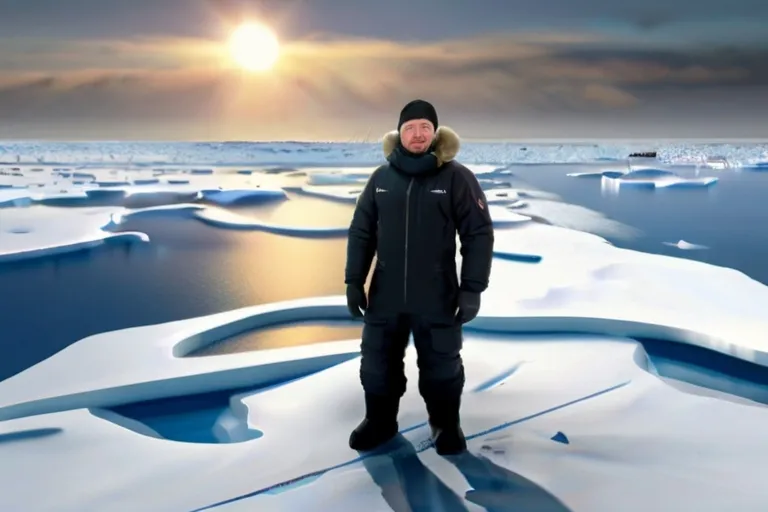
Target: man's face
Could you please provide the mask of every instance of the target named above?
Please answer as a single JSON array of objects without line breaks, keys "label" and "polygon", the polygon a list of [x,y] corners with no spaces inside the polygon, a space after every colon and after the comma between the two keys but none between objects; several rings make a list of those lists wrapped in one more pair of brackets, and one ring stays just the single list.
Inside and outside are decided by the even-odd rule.
[{"label": "man's face", "polygon": [[412,153],[418,154],[423,153],[430,147],[435,135],[435,131],[434,127],[430,121],[425,119],[417,119],[406,122],[400,127],[400,137],[402,146]]}]

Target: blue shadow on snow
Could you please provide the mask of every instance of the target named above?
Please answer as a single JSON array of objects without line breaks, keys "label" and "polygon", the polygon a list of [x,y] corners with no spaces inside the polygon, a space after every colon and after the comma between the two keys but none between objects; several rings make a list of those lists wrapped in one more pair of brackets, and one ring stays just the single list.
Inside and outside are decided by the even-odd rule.
[{"label": "blue shadow on snow", "polygon": [[684,382],[690,384],[744,398],[768,405],[768,369],[764,366],[706,348],[690,344],[657,339],[635,338],[643,347],[649,359],[660,376]]},{"label": "blue shadow on snow", "polygon": [[[240,418],[230,414],[230,399],[238,393],[259,391],[264,388],[250,388],[238,390],[226,390],[208,393],[137,402],[105,409],[107,411],[137,422],[146,427],[164,439],[190,443],[217,444],[248,441],[264,436],[261,431],[249,428],[244,418]],[[224,432],[219,421],[228,416],[238,434],[234,439]],[[102,413],[98,410],[91,410],[93,414],[101,418],[115,422],[110,416]],[[120,422],[121,426],[130,428],[127,423]]]},{"label": "blue shadow on snow", "polygon": [[[708,348],[684,342],[649,338],[631,337],[642,346],[649,360],[659,376],[756,402],[768,405],[768,367]],[[479,392],[493,387],[514,373],[520,365],[512,367],[506,374],[495,377],[472,391]],[[500,342],[505,342],[507,337],[518,333],[510,332],[506,333],[490,332],[474,328],[469,325],[464,328],[470,332],[481,332]],[[589,331],[542,331],[535,332],[536,336],[602,334]],[[529,337],[535,334],[525,333]]]},{"label": "blue shadow on snow", "polygon": [[[413,445],[399,434],[380,449],[381,453],[362,460],[364,466],[382,492],[382,496],[393,512],[430,512],[436,510],[447,512],[468,512],[464,501],[422,463]],[[472,489],[466,493],[466,500],[484,507],[489,512],[515,512],[526,511],[549,512],[571,512],[564,504],[550,493],[533,482],[496,464],[484,457],[467,452],[459,455],[444,457],[458,469]]]},{"label": "blue shadow on snow", "polygon": [[570,509],[557,498],[534,482],[494,463],[485,457],[466,452],[459,455],[446,457],[459,471],[473,489],[466,493],[466,500],[483,507],[489,512],[521,512],[525,511],[548,512],[570,512]]},{"label": "blue shadow on snow", "polygon": [[395,512],[428,512],[436,510],[447,512],[468,512],[467,508],[460,497],[455,493],[422,463],[413,445],[404,438],[401,433],[377,450],[373,456],[362,459],[363,465],[382,492],[382,496],[389,506]]},{"label": "blue shadow on snow", "polygon": [[41,428],[24,430],[0,434],[0,445],[29,440],[35,440],[63,433],[63,429],[57,427],[55,428]]},{"label": "blue shadow on snow", "polygon": [[[248,425],[246,406],[232,400],[236,395],[262,392],[297,381],[357,357],[357,354],[341,353],[329,359],[327,363],[320,366],[306,365],[279,377],[268,380],[257,386],[224,389],[217,391],[136,402],[99,409],[91,409],[91,414],[134,431],[138,433],[180,442],[214,444],[246,442],[263,436],[263,432],[252,428]],[[233,411],[233,405],[239,409]]]},{"label": "blue shadow on snow", "polygon": [[[264,494],[277,494],[315,481],[324,474],[360,463],[364,464],[366,459],[381,454],[385,447],[371,452],[359,452],[358,457],[333,466],[313,471],[273,485],[195,509],[191,512],[202,512]],[[479,432],[472,433],[466,436],[468,442],[508,428],[574,405],[587,401],[612,392],[627,386],[632,381],[626,381],[618,384],[553,407],[519,418],[503,423]],[[433,443],[422,443],[417,447],[411,447],[416,453],[421,453],[431,448]],[[423,422],[400,431],[400,436],[405,433],[426,427],[427,423]]]}]

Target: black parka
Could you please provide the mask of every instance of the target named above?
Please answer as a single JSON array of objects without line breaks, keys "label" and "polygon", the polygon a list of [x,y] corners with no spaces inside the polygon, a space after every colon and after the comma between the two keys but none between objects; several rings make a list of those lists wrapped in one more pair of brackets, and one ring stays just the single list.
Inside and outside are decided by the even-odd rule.
[{"label": "black parka", "polygon": [[[349,231],[345,280],[347,284],[363,286],[375,254],[377,260],[368,296],[368,309],[365,315],[381,318],[404,313],[420,315],[434,322],[450,322],[456,310],[459,289],[480,293],[487,289],[493,253],[494,233],[485,196],[474,174],[453,159],[458,151],[459,140],[454,131],[440,126],[430,152],[424,155],[411,155],[399,143],[396,131],[385,136],[384,149],[388,162],[375,170],[358,199]],[[458,232],[461,244],[462,266],[459,279],[456,267],[456,236]]]}]

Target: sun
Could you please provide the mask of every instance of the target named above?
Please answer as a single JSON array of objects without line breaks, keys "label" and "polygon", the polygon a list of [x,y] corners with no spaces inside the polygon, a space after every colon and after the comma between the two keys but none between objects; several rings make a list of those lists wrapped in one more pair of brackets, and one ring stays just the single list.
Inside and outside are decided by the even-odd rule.
[{"label": "sun", "polygon": [[279,58],[280,46],[277,37],[274,32],[264,25],[253,23],[244,23],[235,29],[230,38],[229,45],[231,57],[237,65],[246,70],[257,72],[267,71],[273,68]]}]

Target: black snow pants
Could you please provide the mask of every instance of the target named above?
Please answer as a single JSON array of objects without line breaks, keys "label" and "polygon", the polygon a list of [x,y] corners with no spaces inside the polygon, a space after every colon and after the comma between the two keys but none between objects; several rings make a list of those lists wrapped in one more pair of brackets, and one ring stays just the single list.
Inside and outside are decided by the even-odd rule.
[{"label": "black snow pants", "polygon": [[419,391],[426,403],[460,399],[463,390],[465,379],[463,362],[460,353],[463,343],[462,325],[458,322],[448,325],[438,325],[430,323],[419,315],[401,314],[388,317],[372,319],[366,318],[362,336],[360,378],[364,391],[368,394],[401,398],[406,391],[406,383],[404,357],[411,333],[417,353],[417,362],[419,370]]}]

